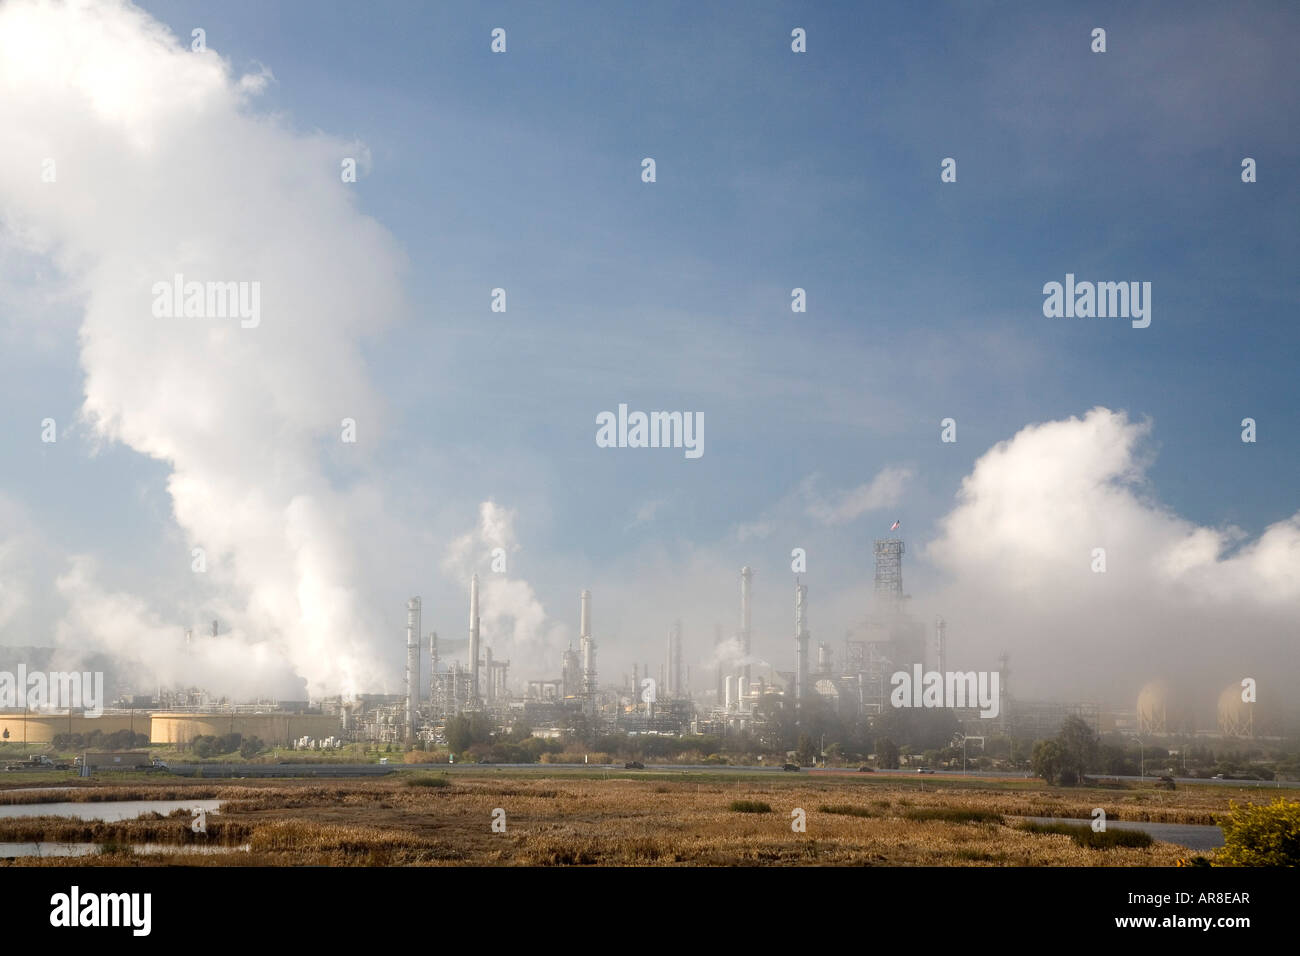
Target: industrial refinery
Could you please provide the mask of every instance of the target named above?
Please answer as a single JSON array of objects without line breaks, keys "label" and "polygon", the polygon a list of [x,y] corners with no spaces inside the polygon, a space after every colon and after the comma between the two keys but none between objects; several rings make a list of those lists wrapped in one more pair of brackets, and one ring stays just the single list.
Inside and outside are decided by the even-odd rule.
[{"label": "industrial refinery", "polygon": [[[739,569],[739,603],[731,638],[718,626],[710,645],[691,641],[683,619],[673,619],[666,632],[661,662],[633,662],[629,673],[603,679],[597,665],[597,615],[591,590],[578,592],[578,628],[549,675],[511,675],[511,660],[496,653],[483,634],[479,575],[468,580],[467,640],[451,642],[461,652],[448,653],[436,630],[424,630],[426,610],[420,595],[406,601],[404,690],[401,694],[365,693],[306,701],[239,701],[215,699],[199,688],[124,696],[99,719],[80,714],[9,713],[0,715],[7,741],[48,742],[60,734],[129,731],[148,735],[150,743],[183,747],[199,737],[234,733],[272,745],[319,747],[324,740],[424,750],[447,748],[447,722],[475,715],[494,728],[528,727],[530,735],[551,740],[594,739],[608,735],[732,738],[776,743],[830,718],[842,726],[875,727],[901,705],[892,695],[899,675],[967,678],[949,674],[949,625],[941,615],[926,623],[913,616],[903,585],[905,542],[897,537],[875,540],[872,600],[868,611],[836,642],[813,639],[811,591],[804,574],[794,577],[787,662],[772,664],[754,656],[753,596],[758,577],[750,565]],[[1036,700],[1014,696],[1010,656],[1004,653],[989,666],[995,700],[946,702],[954,732],[963,736],[1037,739],[1055,734],[1069,716],[1081,718],[1097,733],[1171,737],[1253,738],[1261,731],[1253,706],[1233,683],[1214,700],[1215,725],[1197,726],[1197,702],[1156,677],[1143,686],[1131,710],[1094,700]]]}]

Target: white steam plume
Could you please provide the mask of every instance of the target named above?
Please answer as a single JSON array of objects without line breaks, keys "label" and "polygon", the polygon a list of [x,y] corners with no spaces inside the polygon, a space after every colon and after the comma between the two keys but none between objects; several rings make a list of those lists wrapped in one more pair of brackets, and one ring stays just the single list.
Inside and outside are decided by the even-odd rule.
[{"label": "white steam plume", "polygon": [[[551,621],[529,582],[509,576],[511,556],[521,550],[514,532],[515,511],[488,501],[481,503],[478,526],[454,540],[448,547],[442,566],[449,576],[464,583],[466,596],[471,575],[479,573],[481,634],[484,646],[491,647],[495,658],[511,660],[511,675],[557,673],[569,633],[561,623]],[[506,560],[505,572],[493,571],[493,550],[500,548]],[[574,594],[575,613],[579,597]]]},{"label": "white steam plume", "polygon": [[[1300,613],[1300,514],[1274,523],[1252,542],[1238,528],[1207,528],[1175,515],[1145,494],[1144,476],[1150,455],[1143,450],[1152,425],[1131,423],[1123,413],[1097,407],[1083,417],[1029,426],[984,454],[962,484],[956,507],[942,520],[940,536],[926,547],[927,557],[951,576],[952,584],[933,603],[948,619],[950,655],[970,666],[990,666],[1001,649],[1010,649],[1021,692],[1108,692],[1117,704],[1149,678],[1162,676],[1217,693],[1223,683],[1243,677],[1268,678],[1277,692],[1297,673],[1293,625]],[[1105,572],[1098,571],[1094,549],[1105,549]]]},{"label": "white steam plume", "polygon": [[[86,304],[79,342],[86,386],[82,413],[99,435],[169,464],[174,516],[193,546],[207,549],[210,586],[232,610],[232,657],[276,683],[286,661],[314,693],[361,690],[380,681],[373,641],[379,630],[359,599],[352,543],[367,526],[363,486],[345,495],[332,488],[320,460],[328,447],[339,457],[362,446],[339,444],[341,419],[355,418],[363,442],[374,438],[378,407],[359,358],[359,340],[403,311],[397,276],[403,259],[387,233],[358,211],[339,174],[342,157],[360,155],[357,147],[320,134],[304,135],[250,109],[250,98],[266,85],[269,72],[241,78],[214,52],[196,52],[143,12],[124,2],[43,3],[13,0],[0,6],[0,127],[7,131],[0,159],[0,241],[51,257]],[[156,318],[152,287],[180,273],[187,281],[261,283],[261,322],[243,329],[238,318]],[[72,607],[67,630],[123,653],[162,636],[151,624],[141,633],[123,633],[94,611],[106,599],[82,564],[61,582]],[[42,180],[52,160],[55,181]]]}]

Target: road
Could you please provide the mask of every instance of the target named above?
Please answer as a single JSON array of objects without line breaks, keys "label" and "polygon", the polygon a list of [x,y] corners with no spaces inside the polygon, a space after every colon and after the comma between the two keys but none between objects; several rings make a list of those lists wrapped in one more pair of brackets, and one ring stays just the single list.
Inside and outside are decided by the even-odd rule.
[{"label": "road", "polygon": [[[544,773],[559,770],[568,771],[648,773],[661,772],[796,777],[795,773],[773,766],[647,764],[644,771],[626,771],[623,764],[395,764],[286,763],[282,764],[173,764],[169,770],[177,775],[215,777],[356,777],[385,775],[399,770],[461,773],[506,770]],[[798,772],[811,776],[849,776],[867,778],[992,781],[1033,780],[1022,773],[991,771],[972,773],[938,770],[931,774],[918,774],[914,770],[878,771],[868,774],[860,773],[854,768],[805,768]],[[1178,777],[1175,783],[1254,788],[1300,788],[1300,781],[1217,780]],[[1158,778],[1149,775],[1145,777],[1129,776],[1107,776],[1093,779],[1100,781],[1155,782]]]}]

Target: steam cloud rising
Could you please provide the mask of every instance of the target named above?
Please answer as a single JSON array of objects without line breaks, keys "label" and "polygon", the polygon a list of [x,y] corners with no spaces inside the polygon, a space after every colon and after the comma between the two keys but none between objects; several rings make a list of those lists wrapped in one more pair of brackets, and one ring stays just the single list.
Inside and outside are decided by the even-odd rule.
[{"label": "steam cloud rising", "polygon": [[[368,167],[364,146],[298,131],[252,107],[273,76],[264,69],[240,76],[214,52],[196,52],[144,13],[122,2],[56,4],[11,0],[0,5],[0,250],[53,260],[83,307],[79,339],[84,383],[83,420],[99,441],[121,443],[170,467],[168,490],[185,546],[206,551],[205,601],[229,627],[218,639],[184,650],[181,622],[143,598],[107,587],[94,561],[74,555],[55,585],[69,608],[56,636],[148,664],[162,683],[200,683],[217,692],[296,696],[375,689],[393,677],[386,664],[400,637],[376,615],[374,577],[356,544],[364,539],[394,540],[381,478],[367,473],[365,450],[378,440],[384,411],[360,359],[364,339],[407,313],[400,295],[403,255],[386,231],[358,211],[338,172],[344,156]],[[1147,425],[1100,407],[1079,418],[1032,425],[985,453],[975,464],[932,542],[907,552],[928,561],[948,583],[915,603],[947,617],[954,666],[990,668],[1003,649],[1013,652],[1013,690],[1130,693],[1152,676],[1182,679],[1216,690],[1240,675],[1260,677],[1262,692],[1298,677],[1294,630],[1300,603],[1300,514],[1277,522],[1252,541],[1237,529],[1200,527],[1154,502],[1145,487]],[[689,663],[709,669],[743,663],[734,639],[711,651],[709,623],[735,620],[735,572],[742,563],[769,564],[772,583],[756,593],[754,650],[791,669],[789,585],[783,582],[790,544],[820,532],[825,566],[855,520],[903,503],[915,480],[912,467],[890,466],[850,491],[822,497],[811,478],[798,489],[796,516],[762,515],[737,531],[745,553],[691,546],[683,556],[653,546],[575,586],[563,615],[575,621],[578,589],[589,582],[604,673],[640,640],[658,663],[668,619],[686,617]],[[461,584],[480,573],[484,644],[512,662],[511,678],[554,673],[574,629],[553,622],[527,580],[490,570],[492,548],[517,556],[514,513],[488,500],[476,527],[447,547],[442,570]],[[236,319],[154,318],[152,287],[178,274],[202,282],[261,282],[261,323],[247,330]],[[23,612],[37,583],[22,562],[35,533],[0,499],[0,627]],[[816,640],[836,640],[865,611],[870,567],[861,567],[859,594],[824,595],[814,584]],[[358,444],[339,442],[343,418],[357,421]],[[637,512],[634,527],[654,520],[659,502]],[[1106,549],[1106,574],[1091,570],[1095,548]],[[41,182],[47,159],[55,162],[57,181]]]},{"label": "steam cloud rising", "polygon": [[[1151,423],[1133,423],[1122,413],[1098,407],[1081,417],[1029,426],[984,454],[962,484],[957,503],[925,553],[953,582],[933,603],[950,620],[950,640],[989,665],[1002,648],[1012,651],[1014,671],[1036,691],[1110,692],[1116,704],[1149,678],[1164,677],[1197,689],[1206,701],[1223,685],[1242,677],[1267,675],[1273,690],[1283,694],[1284,675],[1296,672],[1294,625],[1300,606],[1300,513],[1270,526],[1253,542],[1240,529],[1199,527],[1153,501],[1144,485]],[[1105,548],[1106,572],[1093,571],[1095,548]]]},{"label": "steam cloud rising", "polygon": [[[324,477],[324,449],[340,446],[340,421],[353,417],[363,437],[377,419],[378,405],[360,361],[359,340],[404,311],[397,292],[402,256],[387,232],[358,212],[338,173],[343,156],[366,157],[358,145],[292,131],[280,121],[250,112],[249,101],[270,82],[266,70],[239,78],[213,51],[194,52],[158,23],[126,3],[52,4],[18,1],[0,5],[0,126],[6,130],[6,148],[0,152],[0,241],[51,258],[85,301],[80,341],[85,387],[82,415],[102,440],[119,442],[170,465],[169,489],[176,519],[193,546],[205,549],[214,601],[225,602],[233,626],[223,660],[240,661],[245,678],[264,679],[283,695],[302,690],[296,672],[313,692],[362,690],[380,679],[368,643],[378,631],[358,594],[351,547],[370,516],[363,482],[341,493]],[[172,657],[162,651],[182,638],[130,597],[104,593],[83,561],[58,584],[73,608],[63,630],[131,659],[147,648],[164,678],[218,680],[206,659]],[[257,329],[243,329],[237,319],[153,317],[151,287],[177,274],[203,282],[261,282],[263,319]],[[46,159],[55,160],[56,183],[40,181]]]}]

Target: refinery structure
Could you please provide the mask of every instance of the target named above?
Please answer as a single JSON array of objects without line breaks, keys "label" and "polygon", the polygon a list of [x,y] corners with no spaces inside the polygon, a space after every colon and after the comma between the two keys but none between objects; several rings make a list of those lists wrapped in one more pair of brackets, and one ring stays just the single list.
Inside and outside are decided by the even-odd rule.
[{"label": "refinery structure", "polygon": [[[729,643],[718,626],[710,649],[697,642],[692,654],[687,628],[680,618],[668,625],[661,663],[632,663],[630,674],[602,682],[597,663],[592,591],[580,591],[577,633],[558,661],[555,676],[511,681],[510,660],[496,656],[481,631],[479,576],[468,581],[467,649],[458,654],[441,653],[437,631],[423,632],[424,608],[419,595],[406,601],[404,693],[362,694],[313,701],[215,702],[199,689],[121,700],[102,716],[0,713],[7,740],[48,741],[61,732],[130,730],[148,734],[151,743],[184,745],[198,736],[238,732],[274,745],[296,745],[299,741],[366,742],[427,749],[444,746],[447,721],[476,713],[502,729],[524,724],[537,736],[623,734],[732,736],[757,733],[774,720],[799,729],[810,716],[831,714],[847,722],[870,722],[889,713],[893,674],[918,670],[948,672],[948,623],[941,617],[922,622],[911,612],[903,584],[904,541],[888,537],[873,542],[874,586],[870,610],[836,642],[813,639],[809,586],[800,575],[793,583],[787,667],[770,665],[755,658],[752,601],[757,574],[749,565],[740,569],[737,625]],[[1157,679],[1144,686],[1133,710],[1111,710],[1094,701],[1037,701],[1013,697],[1009,655],[985,665],[1000,676],[996,718],[989,720],[973,705],[949,708],[961,734],[1038,738],[1054,734],[1069,715],[1082,718],[1095,732],[1157,737],[1196,734],[1190,705]],[[1245,739],[1256,735],[1254,708],[1233,684],[1218,695],[1217,729],[1198,733]],[[688,660],[717,662],[692,673]],[[728,657],[720,653],[727,643],[737,651]]]}]

